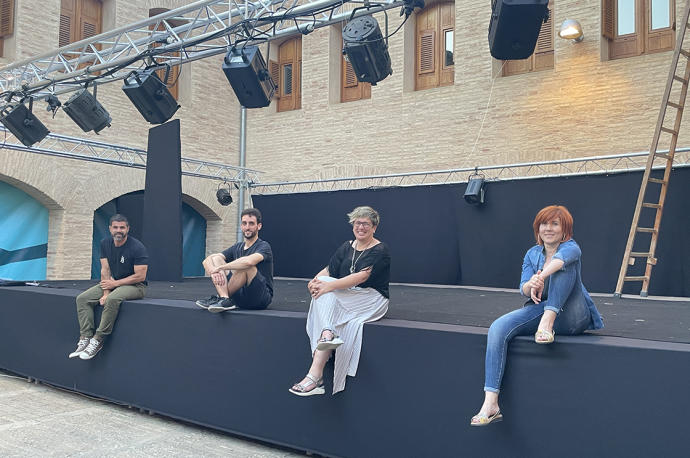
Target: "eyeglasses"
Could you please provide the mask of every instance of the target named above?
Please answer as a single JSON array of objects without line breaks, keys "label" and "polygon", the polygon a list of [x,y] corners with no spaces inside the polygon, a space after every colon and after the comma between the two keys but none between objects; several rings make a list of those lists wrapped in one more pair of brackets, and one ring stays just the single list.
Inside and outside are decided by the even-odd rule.
[{"label": "eyeglasses", "polygon": [[360,226],[364,228],[368,228],[372,227],[372,223],[368,222],[355,221],[353,224],[354,227]]}]

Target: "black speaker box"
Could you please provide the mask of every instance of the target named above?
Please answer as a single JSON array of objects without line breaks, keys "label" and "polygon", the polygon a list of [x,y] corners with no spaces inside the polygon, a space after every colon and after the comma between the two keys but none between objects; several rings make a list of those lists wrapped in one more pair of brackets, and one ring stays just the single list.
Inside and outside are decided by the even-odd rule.
[{"label": "black speaker box", "polygon": [[392,73],[391,60],[378,23],[373,17],[368,15],[358,17],[349,22],[343,30],[344,49],[343,50],[352,66],[359,82],[368,82],[374,85]]},{"label": "black speaker box", "polygon": [[156,68],[151,68],[146,70],[136,71],[129,74],[124,80],[125,84],[123,85],[122,89],[131,101],[147,121],[152,124],[160,124],[165,122],[171,118],[180,106],[165,85],[156,74]]},{"label": "black speaker box", "polygon": [[84,89],[71,96],[63,106],[63,110],[84,132],[88,132],[92,130],[97,133],[106,127],[110,127],[111,119],[109,114],[96,98],[88,90]]},{"label": "black speaker box", "polygon": [[49,131],[22,102],[13,106],[9,104],[0,114],[0,122],[22,143],[28,147],[40,141],[48,135]]},{"label": "black speaker box", "polygon": [[246,46],[244,47],[231,49],[225,57],[222,68],[237,97],[240,104],[247,108],[259,108],[268,106],[276,89],[276,84],[271,78],[258,46]]},{"label": "black speaker box", "polygon": [[533,54],[542,23],[548,18],[548,0],[493,0],[492,11],[488,36],[491,55],[496,59],[507,60],[524,59]]}]

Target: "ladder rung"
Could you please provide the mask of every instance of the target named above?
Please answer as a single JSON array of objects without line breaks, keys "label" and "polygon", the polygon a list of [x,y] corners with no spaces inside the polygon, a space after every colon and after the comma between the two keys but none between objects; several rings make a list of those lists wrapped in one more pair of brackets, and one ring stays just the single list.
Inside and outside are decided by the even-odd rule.
[{"label": "ladder rung", "polygon": [[680,49],[680,54],[681,54],[687,58],[689,58],[690,60],[690,52],[687,51],[683,49]]},{"label": "ladder rung", "polygon": [[678,135],[678,134],[675,130],[664,127],[661,127],[660,131],[666,132],[673,135]]},{"label": "ladder rung", "polygon": [[672,158],[669,154],[661,153],[655,153],[655,156],[658,157],[664,158],[668,160],[672,160]]},{"label": "ladder rung", "polygon": [[687,85],[689,81],[677,75],[674,75],[673,79],[678,81],[682,83],[683,85]]},{"label": "ladder rung", "polygon": [[666,184],[666,182],[664,180],[655,178],[649,178],[648,181],[650,182],[662,184]]},{"label": "ladder rung", "polygon": [[657,208],[657,209],[661,208],[661,205],[657,203],[642,203],[642,207],[651,208]]},{"label": "ladder rung", "polygon": [[657,231],[653,228],[648,228],[638,227],[636,228],[637,232],[650,233],[656,233]]},{"label": "ladder rung", "polygon": [[652,254],[648,252],[632,252],[631,251],[630,256],[635,257],[648,257]]},{"label": "ladder rung", "polygon": [[672,107],[677,109],[678,110],[683,110],[683,106],[680,105],[673,102],[667,102],[667,106],[668,105]]},{"label": "ladder rung", "polygon": [[624,276],[624,281],[644,281],[648,279],[648,277],[646,276],[626,276],[625,278]]}]

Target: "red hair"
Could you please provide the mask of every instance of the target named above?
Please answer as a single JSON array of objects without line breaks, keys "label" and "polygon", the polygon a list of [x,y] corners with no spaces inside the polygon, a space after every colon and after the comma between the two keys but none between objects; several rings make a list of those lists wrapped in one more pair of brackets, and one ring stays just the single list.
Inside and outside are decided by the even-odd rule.
[{"label": "red hair", "polygon": [[573,217],[565,206],[553,205],[544,208],[539,211],[536,216],[533,223],[534,236],[538,245],[543,245],[543,241],[539,238],[539,228],[541,224],[558,219],[561,225],[563,233],[562,243],[571,239],[573,234]]}]

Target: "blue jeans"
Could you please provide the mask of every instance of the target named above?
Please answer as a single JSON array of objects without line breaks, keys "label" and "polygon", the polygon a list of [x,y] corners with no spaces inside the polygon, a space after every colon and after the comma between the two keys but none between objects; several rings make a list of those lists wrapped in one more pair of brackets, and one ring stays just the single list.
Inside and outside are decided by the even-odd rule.
[{"label": "blue jeans", "polygon": [[545,310],[551,310],[558,314],[554,324],[554,332],[559,335],[573,335],[580,334],[587,329],[591,321],[591,316],[581,288],[576,282],[577,274],[575,262],[549,277],[546,299],[537,305],[529,300],[525,306],[502,316],[495,320],[490,327],[488,333],[485,366],[485,383],[484,390],[498,393],[505,368],[508,343],[514,336],[534,334]]}]

